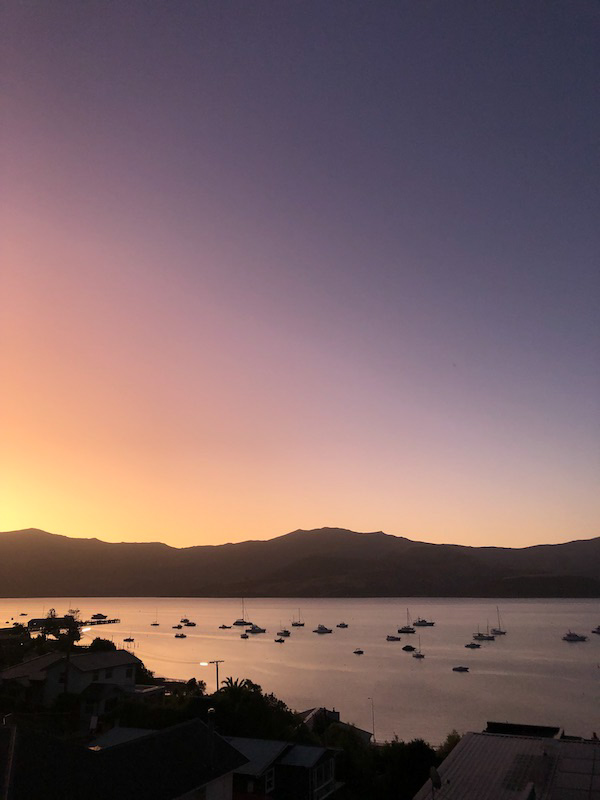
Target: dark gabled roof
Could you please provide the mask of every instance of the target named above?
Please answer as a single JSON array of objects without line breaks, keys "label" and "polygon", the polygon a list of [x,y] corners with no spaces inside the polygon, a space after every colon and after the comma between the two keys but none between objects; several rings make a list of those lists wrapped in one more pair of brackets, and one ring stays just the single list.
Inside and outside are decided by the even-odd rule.
[{"label": "dark gabled roof", "polygon": [[240,737],[225,737],[228,741],[248,759],[248,763],[237,769],[236,772],[258,777],[275,764],[279,765],[306,768],[312,768],[326,755],[335,756],[338,751],[333,749],[317,746],[296,744],[291,742]]},{"label": "dark gabled roof", "polygon": [[48,667],[64,658],[64,654],[55,652],[42,655],[5,669],[0,672],[0,680],[9,680],[19,678],[28,678],[32,680],[43,680],[45,677],[45,671]]},{"label": "dark gabled roof", "polygon": [[253,776],[258,777],[274,764],[274,763],[292,744],[287,742],[241,737],[225,737],[227,741],[243,755],[247,761],[242,767],[237,769],[236,772]]},{"label": "dark gabled roof", "polygon": [[72,655],[70,661],[72,666],[83,672],[96,671],[103,669],[126,665],[137,665],[142,663],[141,660],[131,653],[125,650],[117,650],[113,651],[95,651]]},{"label": "dark gabled roof", "polygon": [[[172,800],[220,776],[231,772],[245,762],[245,758],[218,735],[210,732],[200,720],[191,721],[159,731],[148,731],[147,735],[102,750],[94,750],[55,739],[33,731],[17,730],[11,774],[10,800],[129,800]],[[3,735],[9,728],[0,729]],[[3,739],[0,734],[0,753]]]},{"label": "dark gabled roof", "polygon": [[156,733],[158,731],[145,729],[129,727],[122,727],[118,725],[96,737],[90,744],[90,748],[94,748],[103,749],[127,742],[139,738],[147,736],[152,733]]},{"label": "dark gabled roof", "polygon": [[337,751],[322,747],[297,744],[290,748],[279,760],[278,763],[285,766],[292,766],[306,768],[312,768],[326,755],[334,756]]},{"label": "dark gabled roof", "polygon": [[[118,650],[114,651],[108,651],[75,653],[70,657],[70,666],[84,672],[96,671],[103,669],[126,665],[135,665],[143,663],[136,656],[125,650]],[[28,678],[32,680],[43,680],[47,669],[58,663],[67,660],[64,653],[53,652],[26,661],[8,668],[0,672],[0,680],[6,680],[18,678]]]}]

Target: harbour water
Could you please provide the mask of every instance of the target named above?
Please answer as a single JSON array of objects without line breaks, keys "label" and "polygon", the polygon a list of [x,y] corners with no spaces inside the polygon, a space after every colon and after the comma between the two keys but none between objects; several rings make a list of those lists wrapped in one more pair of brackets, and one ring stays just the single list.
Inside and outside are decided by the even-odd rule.
[{"label": "harbour water", "polygon": [[[243,628],[219,629],[219,624],[231,625],[242,613],[241,599],[183,598],[19,598],[0,599],[0,625],[45,615],[52,606],[60,616],[75,606],[84,620],[98,612],[121,619],[120,624],[95,627],[83,634],[83,643],[98,635],[111,639],[120,647],[129,647],[156,675],[186,679],[193,677],[206,681],[208,691],[215,690],[216,669],[199,663],[221,660],[219,677],[249,678],[297,710],[322,705],[339,710],[343,719],[371,731],[374,717],[377,740],[422,738],[436,745],[454,728],[461,732],[484,729],[487,720],[560,725],[570,734],[587,736],[600,731],[600,636],[590,632],[600,623],[599,600],[500,600],[420,598],[342,599],[251,598],[245,601],[245,617],[268,630],[241,640]],[[507,633],[473,651],[464,647],[474,632],[497,625],[496,604]],[[411,621],[419,616],[435,621],[435,626],[421,628],[397,642],[387,642],[385,637],[406,623],[407,608]],[[173,627],[184,616],[196,622],[196,627],[183,628],[187,638],[175,640]],[[568,629],[588,636],[588,642],[570,643],[561,640]],[[401,649],[405,644],[419,645],[426,658],[419,660]],[[288,628],[292,634],[281,645],[274,642],[280,628]],[[312,632],[320,622],[333,630],[333,634],[319,635]],[[290,622],[300,614],[306,626],[293,628]],[[469,673],[452,672],[456,665],[468,665]],[[344,629],[335,627],[342,620],[349,625]],[[364,655],[353,655],[356,648],[364,649]],[[134,637],[134,643],[123,643],[126,637]]]}]

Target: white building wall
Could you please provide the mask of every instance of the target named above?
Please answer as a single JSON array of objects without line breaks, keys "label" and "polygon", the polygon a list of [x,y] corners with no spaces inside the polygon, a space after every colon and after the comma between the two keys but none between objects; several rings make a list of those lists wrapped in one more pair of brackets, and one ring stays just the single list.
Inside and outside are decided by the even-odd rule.
[{"label": "white building wall", "polygon": [[[46,672],[46,679],[44,687],[43,702],[45,706],[50,706],[56,699],[61,694],[65,693],[65,685],[60,679],[61,675],[66,671],[66,665],[64,662],[49,668]],[[83,673],[70,666],[68,672],[68,693],[80,694],[92,681],[92,673]]]},{"label": "white building wall", "polygon": [[[79,694],[92,683],[114,683],[132,691],[135,686],[135,665],[122,665],[106,669],[102,668],[96,672],[82,672],[71,664],[68,669],[68,693]],[[44,706],[50,706],[60,694],[64,693],[65,685],[60,679],[67,668],[66,662],[50,666],[46,671],[46,679],[44,689],[43,700]],[[131,669],[131,676],[127,676],[127,669]]]}]

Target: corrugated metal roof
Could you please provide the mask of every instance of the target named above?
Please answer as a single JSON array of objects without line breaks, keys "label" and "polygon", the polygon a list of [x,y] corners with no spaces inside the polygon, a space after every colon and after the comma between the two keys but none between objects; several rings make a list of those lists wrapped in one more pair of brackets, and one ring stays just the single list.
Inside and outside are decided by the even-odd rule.
[{"label": "corrugated metal roof", "polygon": [[546,738],[479,733],[467,733],[439,768],[442,788],[432,795],[431,780],[415,795],[414,800],[431,800],[436,797],[446,800],[524,800],[534,787],[536,800],[600,800],[591,791],[596,779],[600,784],[600,744],[586,741],[577,742]]}]

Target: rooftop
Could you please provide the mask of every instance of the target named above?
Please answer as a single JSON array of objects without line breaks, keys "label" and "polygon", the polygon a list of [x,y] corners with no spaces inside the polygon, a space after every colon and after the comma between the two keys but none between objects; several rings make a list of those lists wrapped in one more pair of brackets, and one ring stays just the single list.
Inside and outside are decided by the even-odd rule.
[{"label": "rooftop", "polygon": [[244,763],[244,757],[221,737],[208,729],[199,719],[157,731],[148,730],[135,737],[115,735],[115,741],[101,749],[92,749],[62,741],[35,731],[0,725],[0,755],[10,753],[10,764],[0,765],[0,792],[4,787],[2,779],[11,781],[6,794],[11,800],[29,800],[40,797],[59,797],[71,800],[129,800],[142,797],[146,800],[167,800],[187,794],[220,776],[229,773]]},{"label": "rooftop", "polygon": [[8,680],[18,678],[28,678],[31,680],[41,680],[45,679],[45,671],[48,667],[64,658],[64,654],[55,652],[42,655],[5,669],[0,672],[0,680]]},{"label": "rooftop", "polygon": [[245,756],[247,762],[235,771],[244,774],[258,776],[262,775],[285,750],[290,747],[290,743],[279,741],[267,740],[239,737],[225,737],[227,742],[229,743]]},{"label": "rooftop", "polygon": [[327,752],[331,752],[326,748],[315,746],[296,744],[279,760],[280,764],[288,766],[295,766],[309,768],[315,766],[318,762]]},{"label": "rooftop", "polygon": [[[125,665],[134,665],[142,663],[137,657],[125,650],[118,650],[114,651],[97,651],[72,654],[69,665],[83,672],[96,671],[101,669]],[[8,680],[18,678],[28,678],[32,680],[43,680],[47,669],[58,662],[65,660],[65,654],[55,652],[46,654],[10,667],[0,672],[0,680]]]},{"label": "rooftop", "polygon": [[431,800],[438,797],[448,800],[539,800],[600,800],[600,744],[596,741],[577,741],[549,737],[547,728],[542,736],[533,736],[492,733],[467,733],[442,764],[439,769],[442,788],[434,793],[429,780],[415,796],[413,800]]}]

